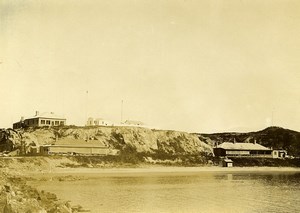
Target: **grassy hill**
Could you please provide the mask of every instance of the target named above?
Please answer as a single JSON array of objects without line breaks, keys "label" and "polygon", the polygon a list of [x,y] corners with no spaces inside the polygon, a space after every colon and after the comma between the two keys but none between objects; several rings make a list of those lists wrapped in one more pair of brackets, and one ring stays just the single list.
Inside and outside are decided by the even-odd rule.
[{"label": "grassy hill", "polygon": [[255,132],[241,133],[229,132],[231,133],[224,133],[202,134],[198,134],[199,139],[211,145],[219,144],[225,142],[231,142],[235,140],[238,142],[254,142],[254,140],[261,145],[275,149],[282,149],[287,150],[289,155],[296,156],[300,157],[300,132],[295,131],[278,127],[269,127],[263,130]]}]

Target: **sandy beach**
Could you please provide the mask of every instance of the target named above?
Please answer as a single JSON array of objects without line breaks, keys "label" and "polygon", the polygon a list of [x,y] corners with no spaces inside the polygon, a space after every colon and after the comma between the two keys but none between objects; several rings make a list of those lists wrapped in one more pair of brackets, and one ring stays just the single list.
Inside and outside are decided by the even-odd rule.
[{"label": "sandy beach", "polygon": [[241,172],[245,173],[249,172],[300,172],[300,168],[286,167],[235,167],[229,168],[212,166],[214,167],[154,167],[132,168],[53,168],[50,172],[49,170],[39,171],[30,171],[25,173],[29,175],[32,174],[45,176],[46,175],[50,176],[69,175],[75,175],[77,176],[81,174],[88,175],[86,174],[101,176],[107,176],[140,175],[150,174],[153,175],[165,174],[167,173],[171,175],[172,173],[176,174],[180,173],[182,174],[191,175],[195,173],[208,172],[233,173],[231,172]]}]

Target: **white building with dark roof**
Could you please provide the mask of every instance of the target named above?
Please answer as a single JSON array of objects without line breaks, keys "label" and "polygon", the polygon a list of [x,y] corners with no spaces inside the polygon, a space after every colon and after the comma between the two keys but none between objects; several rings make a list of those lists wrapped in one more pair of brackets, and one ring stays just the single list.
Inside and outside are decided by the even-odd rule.
[{"label": "white building with dark roof", "polygon": [[114,126],[114,123],[108,120],[101,118],[97,118],[89,117],[87,121],[87,124],[85,125],[90,126]]},{"label": "white building with dark roof", "polygon": [[39,113],[37,110],[36,113],[34,116],[32,116],[25,119],[24,118],[23,116],[20,120],[20,121],[13,124],[13,129],[15,129],[27,127],[33,127],[52,126],[61,126],[66,125],[66,118],[63,117],[55,114],[53,112],[49,112]]}]

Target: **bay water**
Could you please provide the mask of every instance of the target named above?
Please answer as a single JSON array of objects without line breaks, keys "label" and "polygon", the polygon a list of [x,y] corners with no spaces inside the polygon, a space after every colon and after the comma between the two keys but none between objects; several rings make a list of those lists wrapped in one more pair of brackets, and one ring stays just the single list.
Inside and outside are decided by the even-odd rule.
[{"label": "bay water", "polygon": [[55,193],[60,198],[64,200],[70,200],[73,205],[79,204],[92,212],[164,212],[168,213],[187,212],[238,212],[300,212],[300,172],[265,172],[261,171],[253,172],[226,172],[202,171],[200,172],[176,172],[134,173],[98,175],[81,174],[84,178],[80,180],[70,181],[41,181],[33,183],[39,190],[43,190]]}]

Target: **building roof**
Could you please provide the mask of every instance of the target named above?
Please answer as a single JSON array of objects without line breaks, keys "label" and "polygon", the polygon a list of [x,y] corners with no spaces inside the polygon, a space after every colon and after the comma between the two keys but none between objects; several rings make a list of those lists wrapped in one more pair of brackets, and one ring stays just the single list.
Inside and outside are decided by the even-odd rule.
[{"label": "building roof", "polygon": [[71,144],[56,144],[52,145],[43,145],[46,147],[67,147],[72,148],[70,147],[75,148],[103,148],[107,149],[108,148],[107,146],[103,146],[95,144],[96,145],[88,144],[73,144],[75,145]]},{"label": "building roof", "polygon": [[102,141],[96,140],[90,140],[86,141],[82,139],[65,138],[57,141],[54,145],[59,146],[64,146],[68,147],[68,146],[85,147],[107,147]]},{"label": "building roof", "polygon": [[42,118],[57,119],[65,119],[64,117],[53,113],[54,112],[42,112],[44,113],[39,113],[34,116],[27,118],[26,119]]},{"label": "building roof", "polygon": [[106,120],[102,118],[99,118],[89,117],[88,120]]},{"label": "building roof", "polygon": [[144,123],[140,121],[128,120],[127,119],[124,123],[124,124],[133,125],[144,125]]},{"label": "building roof", "polygon": [[234,162],[230,159],[224,159],[223,161],[227,163],[231,163]]},{"label": "building roof", "polygon": [[225,142],[217,146],[217,148],[222,148],[226,150],[270,150],[270,149],[259,144],[255,143],[235,143],[229,142]]}]

